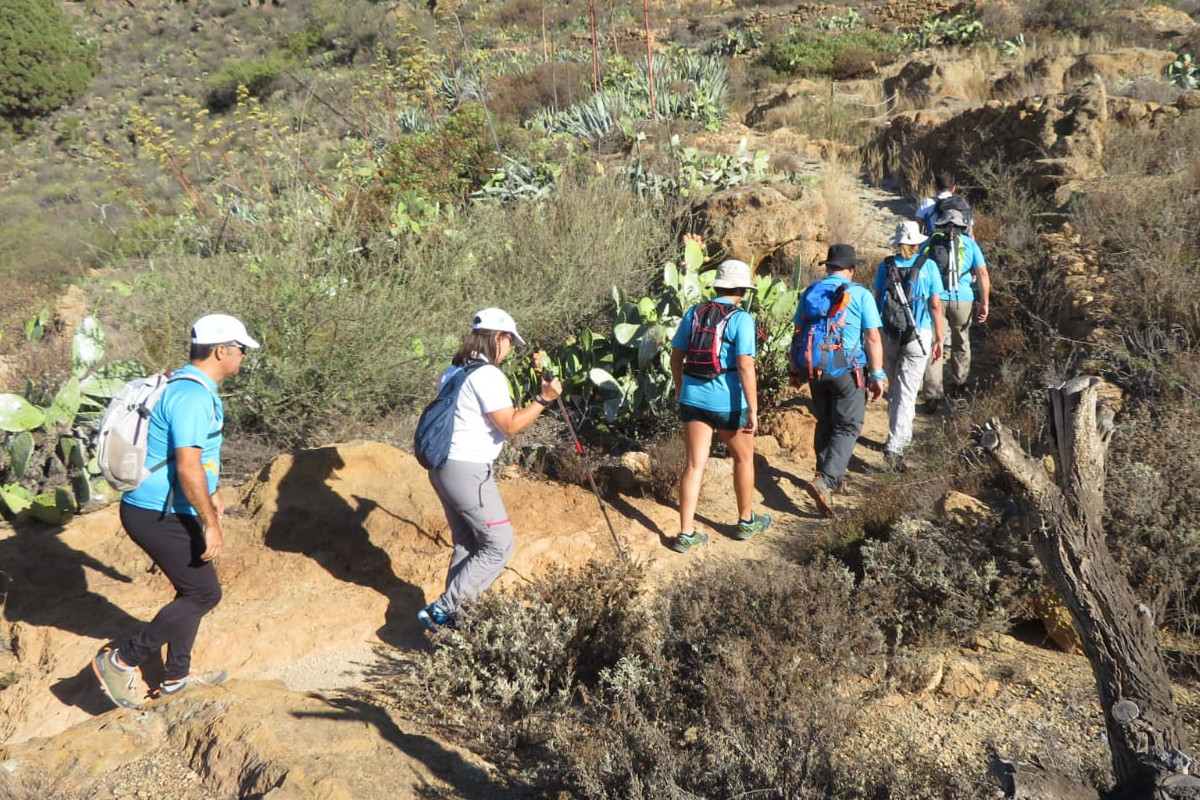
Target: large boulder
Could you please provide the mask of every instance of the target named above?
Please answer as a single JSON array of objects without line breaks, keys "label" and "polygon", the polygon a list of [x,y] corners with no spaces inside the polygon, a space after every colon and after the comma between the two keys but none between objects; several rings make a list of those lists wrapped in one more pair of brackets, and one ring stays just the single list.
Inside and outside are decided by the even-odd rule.
[{"label": "large boulder", "polygon": [[725,256],[741,259],[762,271],[789,276],[797,256],[807,263],[824,250],[828,235],[825,201],[820,192],[802,185],[780,181],[739,186],[717,192],[703,199],[694,209],[698,230],[713,250]]}]

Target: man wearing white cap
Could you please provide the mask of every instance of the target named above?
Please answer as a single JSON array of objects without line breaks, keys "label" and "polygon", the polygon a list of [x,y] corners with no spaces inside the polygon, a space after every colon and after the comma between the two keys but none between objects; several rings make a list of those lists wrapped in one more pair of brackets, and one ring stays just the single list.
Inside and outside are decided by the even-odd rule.
[{"label": "man wearing white cap", "polygon": [[911,440],[917,398],[928,359],[941,359],[945,334],[941,297],[943,286],[937,263],[918,249],[928,238],[921,233],[917,222],[905,221],[897,224],[894,236],[888,241],[896,250],[895,254],[887,257],[878,266],[873,287],[883,323],[883,351],[884,369],[889,376],[889,430],[884,453],[885,465],[897,471],[905,471],[903,455]]},{"label": "man wearing white cap", "polygon": [[225,507],[217,491],[224,414],[216,385],[239,372],[247,348],[259,348],[259,343],[249,336],[243,323],[230,315],[212,314],[197,319],[191,329],[189,363],[172,373],[149,417],[146,464],[150,474],[121,500],[120,516],[123,527],[171,582],[177,594],[150,622],[96,657],[92,665],[107,695],[123,708],[141,705],[139,667],[167,645],[162,681],[155,695],[175,695],[196,684],[218,683],[226,678],[223,670],[197,674],[190,671],[192,649],[202,617],[219,603],[222,593],[212,561],[221,554],[223,539],[220,523]]}]

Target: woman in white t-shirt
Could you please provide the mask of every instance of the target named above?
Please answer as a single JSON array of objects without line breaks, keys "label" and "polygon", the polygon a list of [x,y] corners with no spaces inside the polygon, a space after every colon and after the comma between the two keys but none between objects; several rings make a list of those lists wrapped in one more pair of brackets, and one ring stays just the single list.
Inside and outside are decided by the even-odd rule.
[{"label": "woman in white t-shirt", "polygon": [[431,630],[454,626],[460,606],[489,588],[503,570],[513,552],[514,532],[493,477],[493,461],[499,454],[505,439],[527,428],[563,391],[559,379],[542,380],[540,392],[533,403],[519,409],[514,406],[507,379],[499,367],[515,346],[525,345],[510,314],[495,307],[483,309],[475,315],[470,331],[440,381],[439,387],[460,371],[478,362],[484,362],[472,368],[458,395],[451,444],[447,461],[439,468],[429,471],[430,480],[442,503],[451,531],[454,548],[450,561],[444,594],[418,612],[418,620]]}]

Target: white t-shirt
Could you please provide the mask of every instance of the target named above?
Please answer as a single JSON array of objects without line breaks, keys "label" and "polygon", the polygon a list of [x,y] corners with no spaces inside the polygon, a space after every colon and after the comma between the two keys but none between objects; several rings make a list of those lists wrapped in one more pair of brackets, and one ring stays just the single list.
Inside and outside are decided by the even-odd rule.
[{"label": "white t-shirt", "polygon": [[[478,368],[468,376],[459,394],[455,411],[454,427],[448,459],[478,463],[491,463],[500,454],[506,435],[488,418],[487,413],[513,406],[507,378],[498,367],[488,364]],[[443,374],[439,382],[439,388],[461,367],[451,365]]]}]

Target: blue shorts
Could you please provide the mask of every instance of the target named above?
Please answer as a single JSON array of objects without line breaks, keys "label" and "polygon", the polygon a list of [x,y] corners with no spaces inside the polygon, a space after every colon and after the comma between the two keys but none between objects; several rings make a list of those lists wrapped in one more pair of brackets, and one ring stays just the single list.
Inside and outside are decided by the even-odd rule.
[{"label": "blue shorts", "polygon": [[704,422],[716,430],[733,431],[740,430],[746,426],[748,410],[744,409],[736,411],[712,411],[690,405],[680,404],[680,418],[683,423],[694,422]]}]

